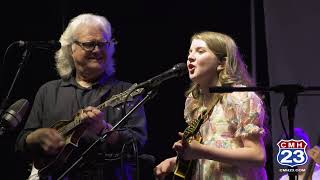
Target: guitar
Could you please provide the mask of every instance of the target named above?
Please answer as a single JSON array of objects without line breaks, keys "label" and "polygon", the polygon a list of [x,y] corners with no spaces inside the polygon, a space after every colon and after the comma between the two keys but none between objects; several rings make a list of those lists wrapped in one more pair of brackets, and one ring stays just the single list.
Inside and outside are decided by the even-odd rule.
[{"label": "guitar", "polygon": [[[315,161],[312,157],[305,172],[305,174],[303,178],[303,180],[312,180],[312,177],[314,169],[316,165],[317,161]],[[317,144],[319,147],[320,143],[320,138],[318,138]]]},{"label": "guitar", "polygon": [[[185,160],[178,156],[177,158],[176,165],[173,176],[173,180],[186,179],[190,179],[191,177],[191,170],[195,162],[196,161],[189,160]],[[204,119],[206,119],[208,115],[207,110],[203,110],[197,119],[192,122],[191,123],[188,127],[184,130],[182,139],[189,141],[193,138],[199,142],[201,142],[202,139],[200,138],[194,137],[198,131],[199,131],[200,127],[204,121]]]},{"label": "guitar", "polygon": [[[34,160],[34,165],[37,170],[38,168],[38,175],[41,177],[47,177],[50,175],[55,175],[60,172],[70,156],[74,149],[78,147],[78,143],[82,135],[86,129],[84,122],[84,120],[80,118],[80,114],[78,112],[72,120],[62,120],[53,125],[52,128],[55,128],[62,136],[65,140],[65,145],[62,149],[57,155],[53,156],[49,156],[39,159]],[[140,88],[136,89],[137,84],[134,84],[127,90],[119,94],[113,96],[109,99],[95,108],[102,110],[107,107],[113,107],[126,101],[127,97],[133,97],[141,94],[144,89]]]}]

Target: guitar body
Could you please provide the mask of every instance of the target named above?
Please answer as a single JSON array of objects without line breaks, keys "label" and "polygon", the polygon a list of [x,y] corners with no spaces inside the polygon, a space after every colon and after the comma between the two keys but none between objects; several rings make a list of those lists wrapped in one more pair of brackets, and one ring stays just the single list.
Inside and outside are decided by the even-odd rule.
[{"label": "guitar body", "polygon": [[[51,176],[60,172],[65,168],[65,165],[73,151],[78,147],[78,143],[80,139],[80,138],[85,130],[85,126],[80,126],[70,133],[65,135],[64,137],[65,141],[65,145],[60,152],[56,155],[43,157],[40,159],[35,160],[34,163],[35,168],[39,170],[38,173],[40,177],[46,177]],[[51,128],[55,128],[59,131],[60,128],[66,126],[64,125],[68,123],[71,121],[65,121],[63,120],[58,122]]]},{"label": "guitar body", "polygon": [[[204,108],[206,107],[199,108],[199,112],[200,112],[197,118],[190,123],[188,127],[184,130],[183,134],[182,139],[188,141],[188,142],[192,139],[197,141],[202,144],[202,137],[196,135],[200,129],[201,126],[205,120],[206,119],[208,119],[215,105],[222,97],[223,96],[215,96],[215,98],[209,108]],[[187,161],[189,160],[184,160],[178,156],[177,155],[176,167],[173,176],[173,180],[187,180],[191,179],[193,167],[196,162],[193,160]]]},{"label": "guitar body", "polygon": [[195,163],[195,161],[189,160],[184,160],[179,158],[178,160],[177,158],[177,165],[175,171],[174,170],[173,180],[187,180],[191,179],[191,174],[192,176],[191,170],[192,170]]}]

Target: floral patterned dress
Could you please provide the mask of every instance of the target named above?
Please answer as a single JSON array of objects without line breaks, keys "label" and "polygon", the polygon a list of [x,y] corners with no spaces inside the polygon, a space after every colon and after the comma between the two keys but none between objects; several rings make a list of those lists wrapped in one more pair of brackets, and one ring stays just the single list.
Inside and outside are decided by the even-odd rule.
[{"label": "floral patterned dress", "polygon": [[[265,132],[263,127],[264,113],[263,102],[254,92],[234,92],[230,93],[224,94],[222,99],[215,105],[210,116],[202,125],[199,131],[199,134],[202,138],[202,142],[203,144],[219,148],[231,149],[243,147],[241,137],[245,137],[253,134],[261,136],[263,136]],[[265,168],[242,168],[212,160],[202,159],[198,159],[191,179],[196,180],[253,180],[257,179],[262,180],[267,179]],[[195,105],[195,101],[190,95],[186,100],[185,109],[185,113],[184,113],[187,124],[193,119],[190,113],[190,108]],[[194,116],[198,116],[197,112]]]}]

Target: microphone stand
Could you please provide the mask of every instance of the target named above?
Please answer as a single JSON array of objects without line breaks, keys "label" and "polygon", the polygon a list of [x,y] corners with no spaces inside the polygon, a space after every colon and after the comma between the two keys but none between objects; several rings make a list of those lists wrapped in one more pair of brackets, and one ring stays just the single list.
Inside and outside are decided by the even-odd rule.
[{"label": "microphone stand", "polygon": [[19,77],[21,69],[23,68],[26,62],[29,58],[30,56],[30,52],[28,46],[24,51],[22,55],[22,59],[20,63],[19,62],[19,67],[11,84],[8,92],[6,97],[4,99],[1,104],[0,111],[0,117],[2,117],[3,113],[4,110],[8,103],[8,101],[14,86],[18,77]]},{"label": "microphone stand", "polygon": [[[19,67],[16,73],[12,83],[11,82],[10,88],[7,94],[7,95],[1,103],[0,106],[0,117],[2,117],[3,112],[7,105],[12,91],[17,79],[19,76],[21,70],[24,66],[27,61],[29,60],[31,52],[30,50],[35,47],[32,46],[32,44],[28,44],[28,43],[22,46],[25,46],[25,48],[24,52],[22,54],[22,59],[20,63],[19,62]],[[13,43],[7,48],[9,49],[12,45],[17,44],[20,46],[18,47],[22,47],[20,43],[23,41],[17,41]],[[46,50],[50,50],[49,48],[45,47],[36,47],[39,49]],[[55,43],[52,40],[51,44]]]},{"label": "microphone stand", "polygon": [[[209,92],[212,93],[229,93],[233,92],[250,91],[251,91],[271,92],[272,91],[278,93],[283,93],[284,95],[284,103],[283,105],[287,107],[287,112],[289,124],[289,135],[288,139],[293,139],[294,135],[294,128],[295,110],[297,103],[297,94],[306,91],[319,91],[320,87],[314,87],[316,86],[308,87],[304,87],[300,85],[294,84],[289,84],[287,85],[279,85],[268,88],[266,87],[217,87],[209,88]],[[295,177],[297,177],[296,166],[294,167],[289,167],[287,168],[291,169],[288,174],[290,180],[295,180]]]},{"label": "microphone stand", "polygon": [[[146,96],[129,111],[118,123],[114,125],[112,129],[108,132],[101,136],[90,145],[73,164],[60,175],[57,179],[57,180],[61,180],[64,177],[77,165],[83,160],[84,160],[84,157],[88,157],[87,155],[93,148],[94,147],[101,143],[105,141],[109,134],[109,132],[111,132],[115,130],[120,126],[124,124],[122,123],[125,122],[130,115],[138,108],[154,97],[156,92],[158,92],[155,90],[151,90],[147,92]],[[130,95],[129,93],[128,96]]]}]

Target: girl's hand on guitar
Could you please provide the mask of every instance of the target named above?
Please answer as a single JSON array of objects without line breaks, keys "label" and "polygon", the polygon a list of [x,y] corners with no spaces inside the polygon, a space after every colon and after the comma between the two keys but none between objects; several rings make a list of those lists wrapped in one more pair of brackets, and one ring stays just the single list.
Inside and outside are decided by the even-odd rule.
[{"label": "girl's hand on guitar", "polygon": [[65,142],[63,138],[58,132],[56,129],[50,128],[40,128],[29,134],[26,139],[26,143],[31,147],[39,147],[39,145],[41,149],[45,154],[52,155],[57,154],[62,148],[65,144]]},{"label": "girl's hand on guitar", "polygon": [[308,151],[308,155],[317,163],[320,164],[320,148],[318,146],[314,146],[313,148]]},{"label": "girl's hand on guitar", "polygon": [[105,116],[105,114],[97,108],[90,106],[86,108],[82,110],[81,110],[79,115],[81,119],[83,119],[87,124],[87,130],[96,134],[96,135],[100,135],[103,130],[109,127],[107,123],[104,118]]},{"label": "girl's hand on guitar", "polygon": [[176,162],[176,157],[174,157],[166,159],[163,161],[158,165],[154,168],[154,174],[157,180],[164,180],[165,178],[165,176],[174,171],[175,166]]},{"label": "girl's hand on guitar", "polygon": [[[181,157],[185,160],[190,160],[199,159],[198,155],[197,155],[202,146],[198,141],[191,139],[187,140],[183,139],[174,143],[173,148],[177,152],[179,157]],[[183,133],[179,132],[179,136],[183,137]]]}]

